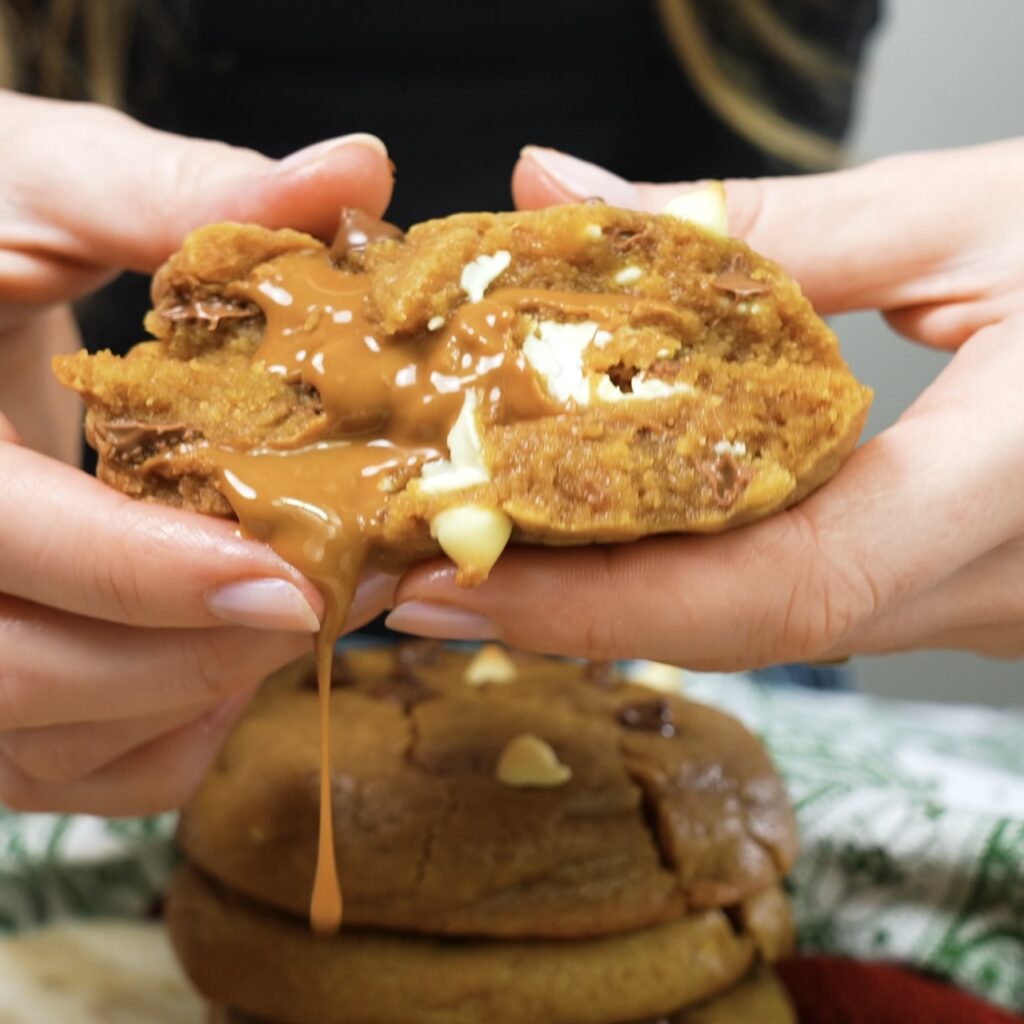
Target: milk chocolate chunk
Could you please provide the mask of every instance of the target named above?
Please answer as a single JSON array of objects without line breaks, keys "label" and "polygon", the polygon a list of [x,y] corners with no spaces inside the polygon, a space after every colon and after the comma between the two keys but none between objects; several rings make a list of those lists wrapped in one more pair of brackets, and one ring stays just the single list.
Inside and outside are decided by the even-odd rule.
[{"label": "milk chocolate chunk", "polygon": [[602,689],[612,689],[618,685],[621,680],[614,661],[604,660],[600,661],[589,661],[585,663],[584,675],[588,682]]},{"label": "milk chocolate chunk", "polygon": [[158,445],[167,446],[181,443],[189,433],[189,427],[183,423],[147,423],[130,419],[104,421],[97,424],[94,435],[99,449],[109,458],[130,459]]},{"label": "milk chocolate chunk", "polygon": [[431,639],[404,640],[396,645],[394,651],[397,673],[403,674],[419,666],[432,666],[437,664],[443,647],[439,641]]},{"label": "milk chocolate chunk", "polygon": [[164,301],[159,312],[162,317],[171,322],[190,321],[198,321],[208,325],[211,330],[216,330],[223,320],[244,319],[258,315],[258,309],[250,304],[233,302],[215,297],[205,298],[196,297],[188,301],[175,302],[169,295]]},{"label": "milk chocolate chunk", "polygon": [[730,450],[717,453],[713,460],[701,462],[699,468],[709,485],[714,501],[719,508],[728,509],[732,507],[753,478],[753,469],[747,465],[739,465]]},{"label": "milk chocolate chunk", "polygon": [[676,732],[672,707],[666,700],[658,699],[625,705],[618,711],[617,718],[620,723],[629,729],[656,733],[666,738],[674,736]]},{"label": "milk chocolate chunk", "polygon": [[391,701],[407,711],[415,706],[436,696],[435,691],[424,682],[421,678],[409,671],[394,674],[389,678],[378,682],[369,692],[372,697],[380,700]]},{"label": "milk chocolate chunk", "polygon": [[756,279],[750,275],[747,263],[740,255],[734,254],[727,269],[714,277],[711,283],[713,288],[730,294],[739,299],[743,299],[759,295],[764,295],[771,292],[771,285],[768,281]]}]

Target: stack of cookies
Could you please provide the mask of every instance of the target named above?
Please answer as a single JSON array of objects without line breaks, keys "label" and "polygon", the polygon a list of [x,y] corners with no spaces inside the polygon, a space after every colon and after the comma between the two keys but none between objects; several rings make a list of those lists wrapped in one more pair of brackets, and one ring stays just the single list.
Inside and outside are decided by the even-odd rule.
[{"label": "stack of cookies", "polygon": [[299,662],[266,684],[180,821],[180,841],[187,858],[168,899],[168,926],[180,960],[219,1021],[295,1024],[621,1024],[625,1022],[793,1022],[792,1013],[767,967],[790,946],[790,922],[779,884],[795,853],[794,822],[779,779],[761,746],[738,722],[715,710],[621,677],[610,665],[572,663],[511,654],[495,646],[460,652],[426,644],[351,650],[334,661],[331,727],[335,843],[345,894],[345,923],[339,936],[314,936],[307,921],[318,826],[317,697],[311,664]]}]

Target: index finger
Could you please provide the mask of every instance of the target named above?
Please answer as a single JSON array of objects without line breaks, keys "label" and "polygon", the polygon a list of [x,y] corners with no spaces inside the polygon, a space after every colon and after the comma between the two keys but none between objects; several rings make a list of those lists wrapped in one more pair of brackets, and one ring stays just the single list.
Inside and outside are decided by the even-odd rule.
[{"label": "index finger", "polygon": [[265,545],[241,537],[234,523],[159,505],[134,501],[83,473],[10,442],[0,441],[0,591],[81,615],[134,625],[176,627],[223,625],[224,621],[311,632],[318,628],[322,601],[313,585]]},{"label": "index finger", "polygon": [[[1006,242],[1024,215],[1024,198],[1018,185],[1024,170],[1024,140],[1010,141],[946,152],[907,153],[839,172],[791,177],[725,180],[730,233],[781,264],[798,282],[816,308],[824,314],[872,307],[888,310],[973,298],[1014,272],[1017,260]],[[694,183],[653,184],[628,182],[604,169],[553,150],[527,146],[513,173],[513,193],[519,208],[535,208],[597,196],[614,205],[657,213]]]},{"label": "index finger", "polygon": [[0,92],[0,132],[19,141],[5,152],[0,171],[0,189],[6,205],[0,223],[0,293],[11,303],[44,305],[96,287],[112,267],[151,272],[178,246],[188,230],[213,221],[232,220],[303,230],[327,238],[336,228],[339,207],[351,206],[382,214],[391,196],[392,173],[383,142],[360,132],[319,143],[277,161],[251,150],[151,129],[111,109]]}]

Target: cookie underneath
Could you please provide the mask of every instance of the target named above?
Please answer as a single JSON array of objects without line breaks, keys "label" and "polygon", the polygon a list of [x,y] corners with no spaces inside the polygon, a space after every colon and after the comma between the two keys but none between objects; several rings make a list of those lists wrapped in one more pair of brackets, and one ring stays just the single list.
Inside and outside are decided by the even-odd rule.
[{"label": "cookie underneath", "polygon": [[210,1001],[290,1024],[461,1024],[499,1021],[503,1024],[598,1024],[655,1019],[712,998],[740,981],[757,961],[759,944],[777,945],[780,932],[757,936],[736,926],[720,911],[707,911],[648,929],[601,938],[566,941],[456,941],[383,932],[346,931],[328,940],[313,935],[303,923],[266,909],[215,884],[191,867],[178,874],[168,896],[167,922],[172,941],[192,984]]},{"label": "cookie underneath", "polygon": [[[493,645],[474,653],[425,642],[390,648],[351,649],[335,662],[330,721],[336,854],[345,889],[347,925],[446,935],[534,938],[598,936],[667,922],[696,909],[731,907],[779,882],[796,855],[795,825],[781,781],[761,745],[739,722],[718,710],[629,682],[610,665],[591,665],[506,652]],[[267,682],[181,816],[179,843],[194,863],[232,889],[305,920],[317,838],[317,737],[319,709],[309,661],[298,663]],[[532,739],[521,752],[540,763],[509,762],[509,747]]]},{"label": "cookie underneath", "polygon": [[[771,970],[763,967],[754,970],[734,988],[692,1008],[664,1016],[656,1021],[635,1022],[637,1024],[756,1024],[796,1024],[796,1017],[784,988]],[[225,1007],[214,1007],[211,1012],[208,1024],[289,1024],[282,1021],[274,1022]]]},{"label": "cookie underneath", "polygon": [[123,360],[106,353],[57,358],[56,373],[87,402],[87,436],[98,452],[100,477],[127,493],[221,515],[240,514],[241,493],[259,487],[280,452],[304,460],[300,478],[341,472],[318,444],[364,445],[373,436],[395,446],[387,466],[376,468],[371,511],[359,506],[369,557],[396,566],[447,549],[438,516],[465,505],[499,511],[516,540],[569,543],[622,540],[660,532],[720,530],[784,509],[831,477],[856,442],[870,399],[838,354],[835,338],[782,270],[741,243],[672,217],[583,204],[525,213],[459,215],[418,225],[403,236],[333,249],[302,233],[226,224],[197,230],[157,274],[148,326],[159,339],[139,345]]}]

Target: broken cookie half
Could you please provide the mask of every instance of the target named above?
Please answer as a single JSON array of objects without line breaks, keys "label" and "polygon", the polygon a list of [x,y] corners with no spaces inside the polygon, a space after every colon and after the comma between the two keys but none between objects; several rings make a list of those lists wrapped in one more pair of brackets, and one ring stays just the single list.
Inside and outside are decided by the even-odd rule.
[{"label": "broken cookie half", "polygon": [[463,583],[483,580],[509,539],[557,544],[616,541],[669,531],[716,531],[767,515],[798,500],[833,475],[858,438],[870,399],[839,356],[835,337],[779,267],[723,234],[724,197],[717,184],[674,203],[664,215],[649,215],[589,203],[521,213],[458,215],[417,225],[406,234],[349,212],[333,247],[294,231],[224,223],[196,230],[156,275],[147,326],[157,339],[137,346],[123,359],[104,353],[57,358],[59,380],[82,395],[101,477],[129,494],[222,515],[232,515],[341,600],[366,559],[397,568],[444,549],[458,565]]}]

